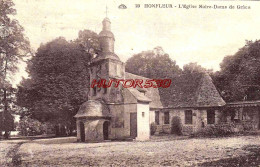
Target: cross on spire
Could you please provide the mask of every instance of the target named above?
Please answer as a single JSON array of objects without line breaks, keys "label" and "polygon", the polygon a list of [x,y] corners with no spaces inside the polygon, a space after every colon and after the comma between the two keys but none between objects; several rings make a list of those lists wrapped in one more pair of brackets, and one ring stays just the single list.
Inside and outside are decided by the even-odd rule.
[{"label": "cross on spire", "polygon": [[106,4],[106,17],[109,17],[107,16],[108,14],[108,8]]}]

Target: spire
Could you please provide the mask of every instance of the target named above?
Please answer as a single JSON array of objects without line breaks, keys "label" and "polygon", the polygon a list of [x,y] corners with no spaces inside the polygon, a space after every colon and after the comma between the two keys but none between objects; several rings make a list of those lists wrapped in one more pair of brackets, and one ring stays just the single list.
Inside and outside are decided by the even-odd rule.
[{"label": "spire", "polygon": [[100,45],[102,52],[109,52],[114,53],[114,41],[115,41],[113,33],[111,31],[111,23],[109,19],[109,18],[106,17],[102,22],[103,26],[102,30],[99,35]]},{"label": "spire", "polygon": [[106,17],[102,22],[103,26],[102,30],[99,34],[99,42],[101,51],[99,53],[96,58],[93,59],[92,62],[96,62],[100,60],[107,59],[113,59],[119,61],[120,61],[119,57],[114,53],[114,44],[115,40],[114,35],[111,31],[111,23],[109,19],[109,18]]},{"label": "spire", "polygon": [[102,22],[103,26],[103,31],[111,31],[111,23],[109,19],[109,18],[106,17]]},{"label": "spire", "polygon": [[103,31],[111,31],[111,23],[108,17],[108,8],[106,4],[106,12],[105,10],[106,16],[102,23],[103,25]]},{"label": "spire", "polygon": [[108,8],[106,4],[106,19],[108,16]]}]

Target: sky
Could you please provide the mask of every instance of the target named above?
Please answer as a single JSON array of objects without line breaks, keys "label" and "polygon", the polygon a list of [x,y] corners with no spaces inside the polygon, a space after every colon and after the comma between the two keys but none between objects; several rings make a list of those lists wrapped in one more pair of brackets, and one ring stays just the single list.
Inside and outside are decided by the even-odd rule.
[{"label": "sky", "polygon": [[[245,45],[245,40],[253,40],[260,39],[260,3],[253,1],[197,1],[149,0],[144,1],[138,0],[40,0],[13,0],[17,11],[16,18],[25,29],[25,34],[29,39],[33,50],[36,51],[39,46],[60,36],[65,37],[68,41],[77,38],[79,30],[89,29],[98,33],[102,30],[102,21],[106,16],[106,4],[108,8],[108,17],[110,18],[112,31],[115,36],[115,52],[120,58],[124,62],[134,54],[144,51],[152,49],[157,46],[161,46],[164,50],[180,67],[191,62],[196,62],[204,67],[215,71],[219,70],[219,65],[225,56],[235,54],[237,50]],[[235,9],[191,9],[178,8],[179,5],[210,5],[227,6],[234,5]],[[21,77],[26,77],[25,67],[25,63],[20,63],[20,71],[14,76],[14,84],[20,83]],[[172,4],[174,8],[143,8],[144,4]],[[236,9],[238,5],[250,6],[252,9]],[[119,9],[118,6],[122,3],[126,5],[128,9]],[[135,8],[135,4],[140,4],[142,8]]]}]

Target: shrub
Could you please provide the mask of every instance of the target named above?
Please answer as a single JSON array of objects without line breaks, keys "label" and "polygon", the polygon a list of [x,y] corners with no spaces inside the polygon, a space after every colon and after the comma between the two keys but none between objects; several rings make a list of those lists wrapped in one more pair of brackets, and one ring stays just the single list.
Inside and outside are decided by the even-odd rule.
[{"label": "shrub", "polygon": [[173,134],[182,135],[182,125],[180,117],[176,116],[172,118],[172,122],[171,133]]},{"label": "shrub", "polygon": [[208,126],[206,126],[206,127],[202,129],[197,132],[196,132],[191,136],[196,137],[223,137],[232,135],[236,133],[235,130],[235,125],[233,123],[230,123],[226,124],[219,124]]},{"label": "shrub", "polygon": [[254,122],[250,121],[243,121],[241,124],[244,132],[245,131],[250,131],[255,129],[254,126]]},{"label": "shrub", "polygon": [[156,122],[152,122],[150,125],[150,134],[153,135],[155,134],[157,127],[155,123]]},{"label": "shrub", "polygon": [[19,122],[17,129],[18,130],[20,135],[26,136],[30,136],[37,135],[46,134],[48,130],[49,125],[45,123],[42,123],[37,120],[29,118],[29,117],[26,116],[22,118]]}]

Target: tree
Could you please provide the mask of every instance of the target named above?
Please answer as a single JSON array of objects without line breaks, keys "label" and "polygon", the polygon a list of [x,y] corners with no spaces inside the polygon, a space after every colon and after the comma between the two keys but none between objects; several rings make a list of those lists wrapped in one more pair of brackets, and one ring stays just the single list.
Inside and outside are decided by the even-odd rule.
[{"label": "tree", "polygon": [[132,73],[146,77],[155,79],[158,78],[158,79],[171,78],[175,75],[181,73],[181,69],[176,64],[176,62],[170,59],[168,54],[165,53],[161,47],[157,47],[152,50],[142,52],[135,55],[134,55],[126,61],[126,71]]},{"label": "tree", "polygon": [[49,128],[47,124],[46,123],[42,123],[39,121],[31,118],[27,116],[24,116],[19,122],[17,126],[17,130],[18,130],[20,135],[27,136],[40,135],[49,133],[48,132],[48,128]]},{"label": "tree", "polygon": [[[79,31],[78,36],[78,37],[75,41],[75,43],[79,45],[82,49],[83,50],[84,50],[86,54],[92,58],[92,56],[93,56],[100,51],[100,48],[98,38],[98,34],[95,33],[95,32],[88,30],[82,30],[84,31]],[[84,61],[86,62],[89,60]]]},{"label": "tree", "polygon": [[223,96],[226,101],[250,100],[259,100],[260,98],[260,44],[260,40],[256,40],[255,42],[251,41],[246,41],[246,45],[240,49],[232,56],[226,56],[220,65],[221,69],[220,71],[215,73],[213,78],[214,82],[221,92]]},{"label": "tree", "polygon": [[[157,47],[152,50],[142,52],[135,55],[134,55],[126,61],[126,71],[135,74],[139,75],[153,79],[171,79],[173,83],[174,82],[176,77],[182,72],[178,65],[176,65],[176,62],[170,59],[169,55],[164,52],[162,48],[163,47]],[[168,87],[170,88],[159,88],[159,93],[162,98],[166,98],[170,97],[172,86]]]},{"label": "tree", "polygon": [[87,30],[80,32],[78,38],[74,41],[69,42],[61,37],[40,46],[35,56],[29,61],[28,66],[29,79],[24,80],[19,87],[18,96],[18,102],[20,106],[25,108],[28,110],[21,115],[39,120],[41,122],[49,122],[58,127],[56,135],[64,135],[65,132],[71,133],[75,128],[75,120],[73,117],[77,112],[81,104],[86,101],[89,89],[89,77],[88,68],[91,57],[95,54],[98,49],[98,35],[91,31]]},{"label": "tree", "polygon": [[213,70],[208,70],[200,65],[199,65],[196,63],[192,63],[194,62],[187,64],[183,66],[183,74],[198,73],[206,73],[204,72],[209,73],[213,73]]},{"label": "tree", "polygon": [[12,20],[10,16],[16,15],[16,11],[14,8],[14,3],[10,0],[0,0],[0,100],[1,98],[0,104],[2,107],[1,112],[2,110],[1,131],[1,135],[3,130],[7,134],[10,129],[8,126],[3,126],[10,123],[11,119],[10,114],[11,107],[13,102],[7,97],[12,97],[11,93],[13,93],[13,89],[10,83],[11,77],[17,70],[19,61],[24,60],[24,58],[28,56],[30,52],[29,42],[25,37],[23,33],[23,29],[17,20],[13,19]]}]

